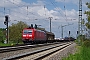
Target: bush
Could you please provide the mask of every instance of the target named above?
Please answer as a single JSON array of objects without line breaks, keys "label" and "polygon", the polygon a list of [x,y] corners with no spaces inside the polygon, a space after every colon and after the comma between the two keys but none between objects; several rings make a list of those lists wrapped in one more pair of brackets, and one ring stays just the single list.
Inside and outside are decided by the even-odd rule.
[{"label": "bush", "polygon": [[88,47],[90,47],[90,40],[86,40],[83,42],[83,46]]}]

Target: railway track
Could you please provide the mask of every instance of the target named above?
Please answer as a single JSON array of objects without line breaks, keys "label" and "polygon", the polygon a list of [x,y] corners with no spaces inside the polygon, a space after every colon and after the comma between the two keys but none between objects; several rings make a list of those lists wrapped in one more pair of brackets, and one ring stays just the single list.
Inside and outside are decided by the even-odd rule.
[{"label": "railway track", "polygon": [[69,43],[65,43],[54,45],[56,46],[53,45],[46,48],[41,49],[32,51],[30,52],[25,53],[12,56],[11,56],[7,58],[2,59],[5,60],[14,60],[12,59],[21,60],[27,60],[25,59],[29,60],[27,59],[34,60],[41,60],[48,56],[52,54],[65,48],[71,45],[72,44],[74,43],[71,43],[67,42]]},{"label": "railway track", "polygon": [[0,48],[0,53],[2,53],[14,51],[26,49],[38,47],[50,45],[56,44],[60,44],[58,42],[56,43],[49,43],[45,44],[47,43],[43,44],[39,44],[29,45],[24,45],[11,47],[6,47]]}]

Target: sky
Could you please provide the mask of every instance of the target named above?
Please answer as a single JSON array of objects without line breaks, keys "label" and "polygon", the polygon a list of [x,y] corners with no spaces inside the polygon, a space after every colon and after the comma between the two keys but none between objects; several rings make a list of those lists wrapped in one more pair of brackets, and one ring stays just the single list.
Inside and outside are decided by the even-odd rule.
[{"label": "sky", "polygon": [[[61,35],[62,31],[61,26],[65,26],[63,28],[63,36],[65,37],[69,35],[69,31],[70,31],[70,35],[73,37],[76,37],[76,33],[78,29],[78,22],[79,16],[78,18],[79,12],[78,14],[79,8],[79,0],[1,0],[0,3],[0,28],[6,28],[6,26],[4,24],[5,19],[5,15],[8,15],[9,17],[9,25],[11,25],[13,23],[17,23],[18,21],[22,21],[28,24],[29,25],[33,24],[42,25],[38,27],[44,28],[48,31],[50,31],[50,17],[52,17],[51,20],[51,30],[55,35],[56,38],[61,38]],[[83,8],[82,12],[83,16],[82,15],[83,19],[86,19],[86,15],[84,15],[84,12],[89,9],[87,7],[85,4],[86,2],[90,2],[90,0],[82,0],[82,10]]]}]

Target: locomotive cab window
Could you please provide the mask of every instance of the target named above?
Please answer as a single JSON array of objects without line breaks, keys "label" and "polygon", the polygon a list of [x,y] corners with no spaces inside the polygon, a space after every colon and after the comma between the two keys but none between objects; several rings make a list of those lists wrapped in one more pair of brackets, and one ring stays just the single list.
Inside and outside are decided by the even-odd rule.
[{"label": "locomotive cab window", "polygon": [[24,30],[24,32],[22,33],[27,34],[27,33],[30,34],[32,33],[32,30]]}]

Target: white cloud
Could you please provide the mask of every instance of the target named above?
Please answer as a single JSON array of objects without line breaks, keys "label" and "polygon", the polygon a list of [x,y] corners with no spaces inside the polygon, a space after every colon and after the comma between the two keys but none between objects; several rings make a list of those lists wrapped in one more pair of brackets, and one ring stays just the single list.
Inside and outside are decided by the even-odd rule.
[{"label": "white cloud", "polygon": [[22,0],[13,0],[15,1],[11,0],[10,1],[16,4],[18,4],[22,3]]},{"label": "white cloud", "polygon": [[65,9],[67,10],[63,10],[60,8],[56,7],[55,10],[59,12],[55,15],[59,17],[59,19],[63,20],[65,22],[67,20],[73,20],[77,21],[78,19],[78,11],[77,11],[74,9],[69,10]]},{"label": "white cloud", "polygon": [[22,3],[22,1],[20,0],[1,0],[0,3],[1,1],[0,6],[1,7],[15,7],[13,6],[18,5]]},{"label": "white cloud", "polygon": [[[66,4],[67,3],[71,4],[72,3],[78,6],[79,6],[79,0],[54,0],[57,2],[61,2]],[[90,0],[82,0],[82,4],[83,8],[88,8],[86,6],[86,2],[90,2]]]},{"label": "white cloud", "polygon": [[[55,0],[56,2],[60,2],[69,3],[73,3],[78,4],[79,0]],[[82,2],[83,3],[90,2],[90,0],[81,0]]]},{"label": "white cloud", "polygon": [[46,5],[43,3],[44,1],[43,2],[39,0],[37,0],[37,3],[31,3],[34,5]]},{"label": "white cloud", "polygon": [[73,9],[69,11],[67,9],[66,12],[66,16],[70,18],[72,17],[73,18],[78,18],[78,13],[79,12],[75,11],[75,9]]},{"label": "white cloud", "polygon": [[[14,18],[14,16],[16,16],[18,17],[21,16],[19,19],[21,18],[21,20],[24,19],[24,15],[26,17],[27,16],[27,13],[31,19],[33,15],[34,16],[34,18],[37,18],[38,19],[38,18],[40,19],[40,16],[41,18],[48,18],[48,17],[53,17],[53,19],[61,19],[62,18],[62,15],[65,16],[65,11],[63,11],[61,8],[59,9],[60,10],[63,12],[61,13],[62,15],[60,15],[60,13],[57,10],[48,10],[47,8],[44,8],[44,3],[42,1],[39,1],[37,3],[29,4],[28,9],[27,9],[27,4],[25,4],[25,2],[22,1],[22,0],[9,0],[7,1],[7,0],[1,0],[5,2],[4,5],[6,8],[7,6],[10,7],[10,6],[14,6],[14,5],[19,6],[20,5],[21,6],[24,3],[24,5],[26,5],[26,6],[23,7],[17,7],[12,9],[12,8],[10,8],[10,16],[12,18],[12,21],[13,19],[17,19],[18,20],[18,18]],[[70,11],[66,10],[66,15],[67,15],[67,17],[71,17],[71,18],[74,18],[75,17],[76,18],[77,15],[77,11],[76,11],[74,9]],[[4,4],[0,4],[0,6]],[[62,1],[62,0],[59,0],[59,1]],[[33,5],[36,5],[36,6],[33,6]],[[32,5],[31,7],[30,5]],[[39,4],[40,6],[38,6]],[[6,2],[8,2],[6,3]],[[69,0],[68,0],[69,1]],[[71,1],[71,0],[70,0]],[[14,4],[13,4],[14,3]],[[20,4],[21,4],[21,5]],[[41,4],[41,5],[40,5]],[[42,6],[41,6],[42,5]],[[13,17],[13,18],[12,17]],[[61,17],[61,18],[60,17]]]},{"label": "white cloud", "polygon": [[54,0],[57,2],[69,3],[78,4],[79,0]]},{"label": "white cloud", "polygon": [[[63,25],[70,23],[77,23],[78,17],[78,11],[74,10],[76,9],[66,10],[64,11],[63,9],[59,8],[58,7],[50,10],[46,7],[45,9],[44,6],[45,4],[41,1],[40,0],[35,3],[31,3],[31,4],[21,1],[23,0],[1,0],[3,3],[0,2],[0,7],[7,7],[7,9],[10,9],[10,13],[8,13],[10,17],[11,22],[9,23],[16,22],[13,20],[21,21],[19,20],[27,22],[28,24],[32,23],[36,24],[34,23],[38,24],[42,24],[42,26],[46,28],[48,31],[49,29],[49,19],[47,19],[45,18],[52,17],[53,17],[52,22],[52,29],[55,29],[52,31],[57,31],[58,27],[58,26]],[[66,13],[67,19],[76,19],[76,21],[71,20],[69,21],[64,20],[66,19],[65,15]],[[2,23],[4,21],[3,17],[4,18],[3,16],[1,20],[0,18],[0,21],[3,20]],[[66,2],[69,2],[73,0],[71,0],[66,0]],[[0,28],[2,25],[5,27],[5,25],[3,24],[0,24]],[[59,1],[63,2],[63,0],[56,0]],[[36,21],[34,21],[35,19],[39,19]],[[16,7],[12,9],[11,7]],[[21,7],[18,6],[23,6]],[[28,10],[27,8],[28,5]],[[5,3],[3,2],[5,1]],[[4,15],[3,13],[2,15]],[[56,19],[58,20],[55,20]]]}]

